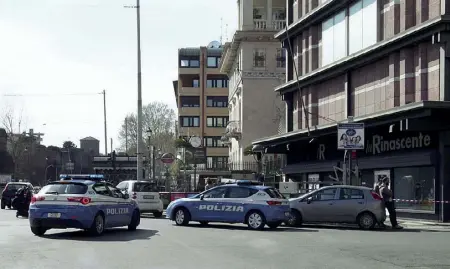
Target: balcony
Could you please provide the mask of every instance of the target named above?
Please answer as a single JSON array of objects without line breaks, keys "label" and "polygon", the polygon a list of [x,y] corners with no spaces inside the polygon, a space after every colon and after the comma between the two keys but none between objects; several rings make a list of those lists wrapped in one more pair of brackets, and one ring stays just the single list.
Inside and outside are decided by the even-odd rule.
[{"label": "balcony", "polygon": [[[248,161],[246,162],[231,163],[215,162],[211,162],[204,164],[197,164],[196,168],[197,172],[228,172],[239,171],[252,172],[256,173],[258,170],[258,163],[255,161]],[[267,175],[280,174],[283,167],[283,162],[279,160],[272,160],[274,161],[261,162],[261,172]],[[194,168],[192,164],[186,163],[186,170],[190,172],[187,173],[191,173]],[[183,167],[180,168],[183,170]]]},{"label": "balcony", "polygon": [[178,111],[179,111],[179,116],[200,116],[201,112],[201,108],[199,107],[180,107]]},{"label": "balcony", "polygon": [[268,21],[264,19],[254,19],[254,30],[261,31],[277,31],[277,32],[285,28],[286,26],[286,21],[284,20],[274,20],[270,23],[268,23]]},{"label": "balcony", "polygon": [[180,92],[179,90],[179,95],[182,96],[196,96],[200,95],[200,88],[198,87],[181,87]]},{"label": "balcony", "polygon": [[233,138],[240,141],[242,134],[239,121],[230,121],[227,126],[226,129],[224,136],[229,138]]}]

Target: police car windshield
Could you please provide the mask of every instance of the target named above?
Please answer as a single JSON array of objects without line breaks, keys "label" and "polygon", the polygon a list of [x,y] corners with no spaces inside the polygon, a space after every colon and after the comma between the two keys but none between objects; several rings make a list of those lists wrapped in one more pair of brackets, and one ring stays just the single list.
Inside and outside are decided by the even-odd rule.
[{"label": "police car windshield", "polygon": [[45,186],[41,189],[39,193],[42,194],[85,194],[88,188],[85,184],[79,183],[72,182],[68,183],[53,183]]},{"label": "police car windshield", "polygon": [[156,184],[153,184],[149,182],[136,182],[133,187],[133,192],[158,192],[158,190]]}]

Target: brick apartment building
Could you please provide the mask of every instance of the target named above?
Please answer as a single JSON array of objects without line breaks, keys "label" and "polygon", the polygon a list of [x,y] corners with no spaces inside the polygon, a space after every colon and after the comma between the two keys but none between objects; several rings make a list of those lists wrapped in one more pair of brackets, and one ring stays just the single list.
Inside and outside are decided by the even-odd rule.
[{"label": "brick apartment building", "polygon": [[356,152],[355,162],[362,174],[352,180],[352,184],[372,186],[376,177],[382,175],[389,177],[400,215],[446,221],[450,220],[450,205],[444,201],[450,201],[450,120],[446,115],[450,110],[450,29],[450,2],[443,0],[321,0],[289,0],[287,4],[287,29],[275,34],[287,50],[286,83],[276,88],[286,105],[286,130],[285,134],[259,139],[252,144],[264,147],[267,153],[287,153],[287,165],[284,171],[285,176],[292,181],[307,181],[314,177],[324,182],[334,175],[334,166],[340,166],[344,153],[337,150],[336,122],[346,122],[351,115],[355,122],[365,122],[365,150]]}]

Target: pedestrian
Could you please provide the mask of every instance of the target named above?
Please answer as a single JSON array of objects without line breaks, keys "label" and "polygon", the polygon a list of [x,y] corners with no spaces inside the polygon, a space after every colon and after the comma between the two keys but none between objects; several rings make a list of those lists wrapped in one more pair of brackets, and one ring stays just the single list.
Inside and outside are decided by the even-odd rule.
[{"label": "pedestrian", "polygon": [[389,187],[389,180],[386,176],[383,180],[383,185],[380,189],[380,194],[385,204],[386,209],[388,210],[389,214],[390,221],[393,229],[402,229],[403,227],[398,224],[396,216],[395,204],[394,204],[392,191]]},{"label": "pedestrian", "polygon": [[207,183],[205,187],[205,191],[213,187],[213,183],[211,179],[209,178],[207,178]]},{"label": "pedestrian", "polygon": [[[382,179],[384,178],[379,177],[376,182],[374,188],[374,192],[381,196],[381,195],[380,191],[383,186],[383,181]],[[385,224],[383,223],[385,222],[379,222],[378,225],[380,228],[386,228]]]}]

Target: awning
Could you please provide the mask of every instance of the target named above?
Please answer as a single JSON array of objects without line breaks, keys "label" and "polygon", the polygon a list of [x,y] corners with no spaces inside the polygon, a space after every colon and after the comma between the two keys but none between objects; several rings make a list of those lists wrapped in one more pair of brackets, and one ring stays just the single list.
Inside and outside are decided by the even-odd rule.
[{"label": "awning", "polygon": [[[432,115],[430,109],[450,109],[450,102],[436,101],[422,101],[420,102],[412,103],[398,107],[354,118],[353,122],[364,122],[366,127],[370,127],[388,124],[398,120],[399,121],[406,118],[419,118]],[[282,134],[259,139],[252,142],[253,146],[259,145],[265,147],[272,147],[286,144],[291,142],[310,139],[324,135],[337,132],[336,127],[338,123],[345,123],[349,120],[345,120],[325,125],[314,126],[310,128],[310,133],[308,136],[308,129],[302,129]]]}]

